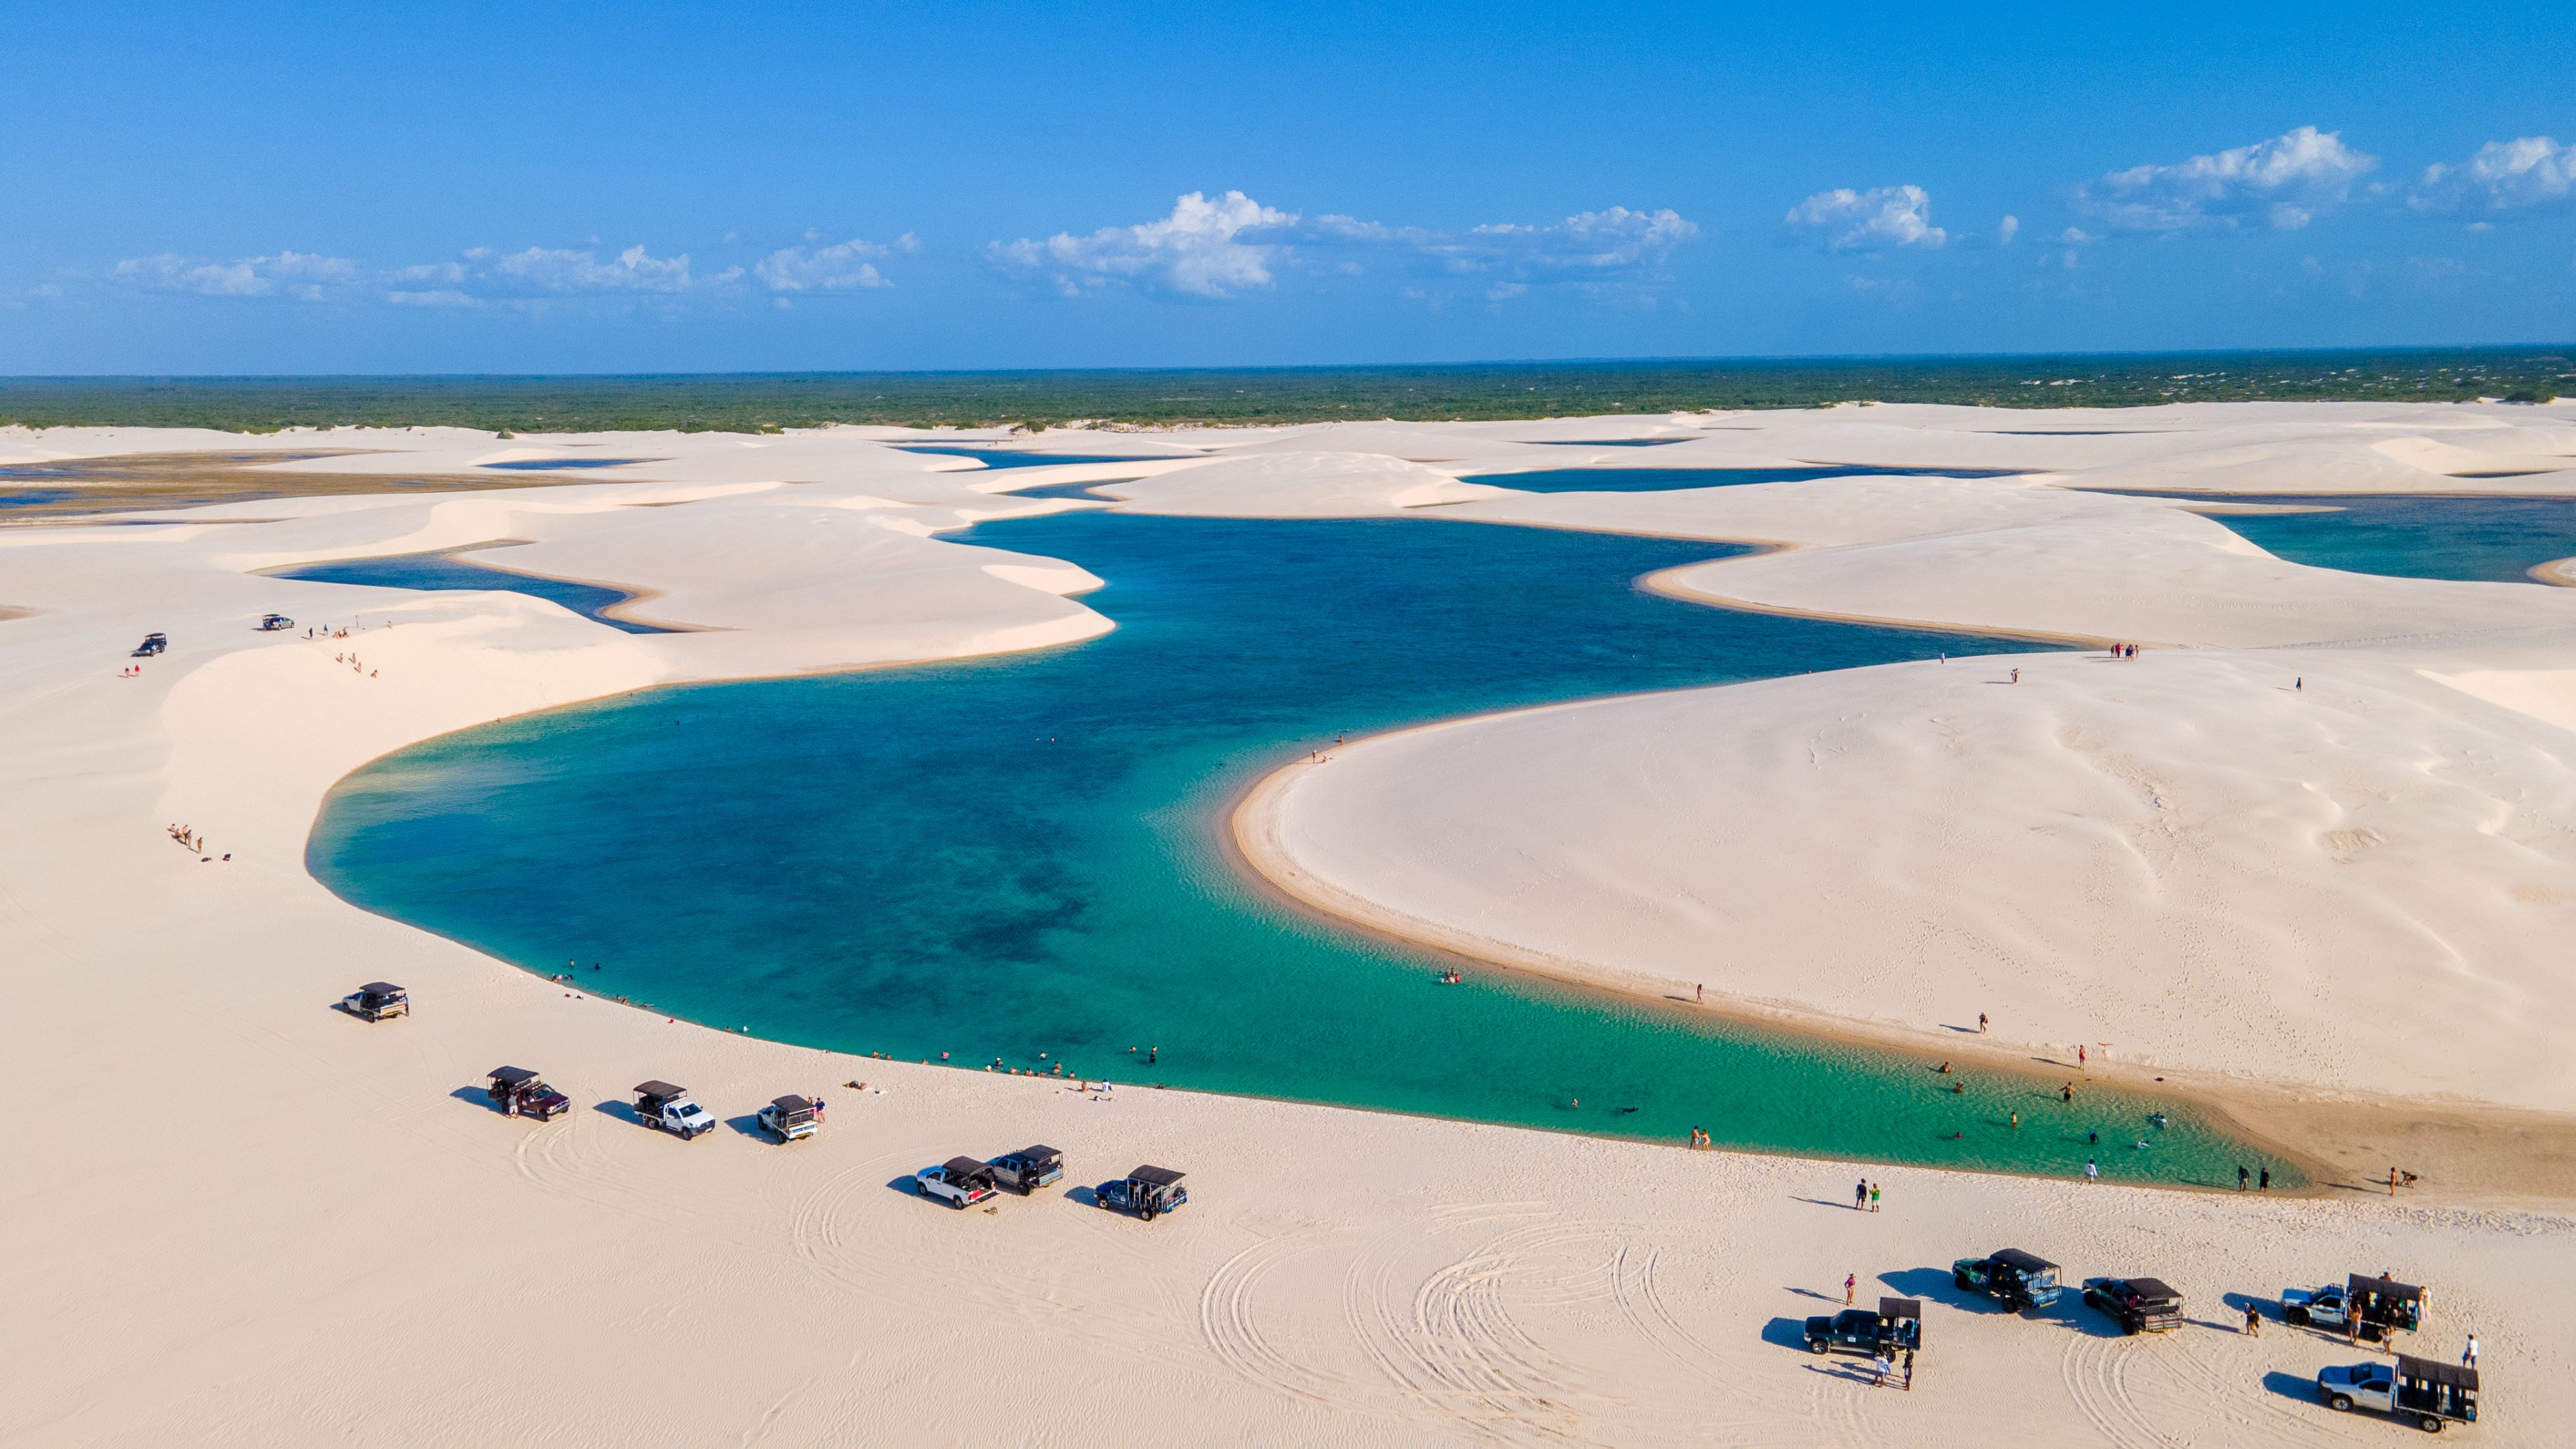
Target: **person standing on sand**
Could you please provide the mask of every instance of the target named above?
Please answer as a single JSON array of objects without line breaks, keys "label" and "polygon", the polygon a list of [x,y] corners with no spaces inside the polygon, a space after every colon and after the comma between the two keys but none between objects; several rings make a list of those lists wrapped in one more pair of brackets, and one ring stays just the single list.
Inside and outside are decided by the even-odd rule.
[{"label": "person standing on sand", "polygon": [[2019,684],[2021,671],[2018,667],[2011,670],[2010,677],[2013,684]]},{"label": "person standing on sand", "polygon": [[2392,1165],[2388,1172],[2388,1195],[2393,1197],[2396,1190],[2399,1174],[2398,1169]]},{"label": "person standing on sand", "polygon": [[2258,1306],[2250,1300],[2244,1306],[2244,1322],[2243,1333],[2250,1336],[2260,1336],[2260,1328],[2261,1318]]},{"label": "person standing on sand", "polygon": [[1880,1211],[1881,1189],[1879,1184],[1872,1182],[1869,1187],[1869,1211],[1874,1213]]},{"label": "person standing on sand", "polygon": [[1980,1012],[1978,1018],[1978,1029],[1981,1034],[1988,1030],[1988,1017],[1986,1013]]},{"label": "person standing on sand", "polygon": [[1903,1363],[1903,1389],[1910,1393],[1914,1368],[1915,1352],[1912,1348],[1905,1351]]},{"label": "person standing on sand", "polygon": [[1864,1179],[1856,1183],[1854,1205],[1856,1211],[1865,1208],[1868,1192],[1868,1182]]},{"label": "person standing on sand", "polygon": [[2085,1177],[2089,1185],[2098,1183],[2098,1164],[2096,1160],[2088,1159],[2085,1170]]},{"label": "person standing on sand", "polygon": [[1846,1303],[1849,1307],[1854,1303],[1856,1291],[1856,1274],[1847,1274],[1845,1286],[1846,1292]]},{"label": "person standing on sand", "polygon": [[1695,1003],[1704,1004],[1704,993],[1705,989],[1704,984],[1699,984],[1695,986]]},{"label": "person standing on sand", "polygon": [[2479,1343],[2476,1335],[2473,1331],[2468,1334],[2461,1361],[2463,1366],[2473,1371],[2476,1369],[2479,1352]]},{"label": "person standing on sand", "polygon": [[2078,1043],[2079,1069],[2089,1069],[2087,1065],[2088,1059],[2085,1045]]},{"label": "person standing on sand", "polygon": [[1883,1387],[1890,1373],[1894,1370],[1894,1365],[1888,1357],[1885,1350],[1881,1349],[1876,1354],[1872,1362],[1873,1375],[1872,1387]]}]

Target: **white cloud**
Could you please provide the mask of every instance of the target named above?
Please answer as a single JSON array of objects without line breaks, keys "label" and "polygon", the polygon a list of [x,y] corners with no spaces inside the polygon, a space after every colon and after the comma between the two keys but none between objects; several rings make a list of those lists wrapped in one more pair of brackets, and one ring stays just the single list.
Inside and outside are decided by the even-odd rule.
[{"label": "white cloud", "polygon": [[1272,268],[1287,250],[1282,242],[1267,240],[1297,223],[1297,216],[1259,204],[1238,190],[1213,200],[1198,191],[1179,197],[1167,218],[1131,226],[1101,228],[1082,238],[1061,232],[1043,242],[1026,239],[989,245],[987,255],[1010,269],[1047,273],[1070,296],[1117,280],[1213,300],[1274,284]]},{"label": "white cloud", "polygon": [[216,296],[254,297],[284,294],[303,300],[320,300],[326,288],[356,279],[358,264],[346,259],[290,251],[229,262],[207,262],[168,253],[118,262],[110,274],[116,281],[154,291]]},{"label": "white cloud", "polygon": [[[650,257],[646,247],[638,243],[603,263],[593,251],[534,247],[495,258],[476,270],[478,276],[528,290],[546,293],[611,293],[676,294],[732,283],[743,275],[740,266],[706,277],[693,276],[689,254],[683,253],[665,258]],[[489,253],[479,249],[466,255],[479,259]]]},{"label": "white cloud", "polygon": [[753,274],[773,292],[800,292],[817,289],[829,291],[876,288],[891,286],[873,263],[889,256],[894,249],[857,239],[810,251],[797,245],[772,252],[752,267]]},{"label": "white cloud", "polygon": [[1333,212],[1308,218],[1258,204],[1239,191],[1213,201],[1197,192],[1179,199],[1170,217],[1140,226],[1102,229],[1082,238],[1063,233],[1045,241],[1022,240],[988,246],[987,256],[1013,270],[1049,275],[1069,296],[1121,281],[1207,298],[1224,298],[1273,285],[1290,270],[1314,276],[1357,276],[1379,265],[1481,280],[1487,301],[1523,296],[1532,285],[1566,282],[1587,285],[1623,279],[1659,267],[1674,247],[1697,235],[1698,227],[1671,210],[1634,210],[1620,206],[1577,214],[1553,224],[1494,223],[1455,232],[1369,221]]},{"label": "white cloud", "polygon": [[2006,214],[2000,220],[1997,230],[1998,241],[2002,244],[2010,244],[2015,238],[2020,227],[2019,219],[2016,215]]},{"label": "white cloud", "polygon": [[2431,213],[2474,211],[2497,213],[2561,206],[2576,195],[2576,146],[2562,146],[2547,136],[2528,136],[2509,141],[2486,143],[2467,163],[2430,165],[2417,191],[2407,199],[2414,210]]},{"label": "white cloud", "polygon": [[2235,229],[2257,219],[2276,230],[2303,228],[2318,213],[2346,202],[2353,182],[2377,166],[2377,158],[2344,146],[2338,134],[2305,125],[2276,138],[2168,165],[2143,165],[2110,174],[2076,189],[2076,208],[2104,223],[2109,230],[2138,233],[2168,233],[2202,229]]},{"label": "white cloud", "polygon": [[1923,188],[1909,184],[1858,191],[1846,187],[1814,194],[1789,210],[1785,220],[1793,229],[1823,235],[1830,250],[1883,246],[1941,247],[1948,241],[1947,231],[1929,222],[1930,196]]},{"label": "white cloud", "polygon": [[428,290],[389,290],[383,293],[383,300],[392,305],[468,309],[484,306],[482,300],[456,289],[432,289]]},{"label": "white cloud", "polygon": [[1638,211],[1616,205],[1604,211],[1578,213],[1555,225],[1488,224],[1474,227],[1462,241],[1444,242],[1424,236],[1413,244],[1444,258],[1473,260],[1539,278],[1562,278],[1621,272],[1661,263],[1675,247],[1697,235],[1698,227],[1670,209]]}]

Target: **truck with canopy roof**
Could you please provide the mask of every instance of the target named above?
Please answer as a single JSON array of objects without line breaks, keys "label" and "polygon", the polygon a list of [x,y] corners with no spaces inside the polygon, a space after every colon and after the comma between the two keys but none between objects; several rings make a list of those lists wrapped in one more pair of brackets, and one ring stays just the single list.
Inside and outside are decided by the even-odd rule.
[{"label": "truck with canopy roof", "polygon": [[634,1111],[646,1126],[671,1133],[685,1141],[712,1129],[717,1124],[714,1116],[690,1098],[685,1088],[658,1080],[649,1080],[634,1087],[638,1097]]},{"label": "truck with canopy roof", "polygon": [[1064,1177],[1063,1155],[1060,1150],[1044,1145],[1035,1145],[992,1159],[990,1164],[999,1182],[1025,1196]]},{"label": "truck with canopy roof", "polygon": [[2045,1307],[2056,1302],[2062,1292],[2059,1277],[2059,1265],[2018,1249],[2003,1249],[1983,1259],[1960,1259],[1953,1263],[1954,1284],[1960,1291],[1982,1293],[2016,1312]]},{"label": "truck with canopy roof", "polygon": [[488,1073],[487,1096],[508,1116],[532,1117],[542,1123],[569,1110],[570,1102],[566,1096],[547,1085],[534,1070],[505,1066]]},{"label": "truck with canopy roof", "polygon": [[1131,1212],[1146,1222],[1189,1201],[1188,1190],[1182,1184],[1184,1173],[1147,1164],[1134,1169],[1123,1179],[1101,1184],[1093,1191],[1099,1204],[1113,1210]]},{"label": "truck with canopy roof", "polygon": [[2412,1423],[2426,1432],[2439,1433],[2448,1422],[2471,1423],[2478,1419],[2479,1374],[2475,1368],[2397,1354],[2394,1364],[2376,1362],[2323,1369],[2316,1378],[2319,1400],[2340,1413],[2366,1408]]},{"label": "truck with canopy roof", "polygon": [[387,982],[369,982],[343,999],[341,1006],[344,1013],[371,1022],[410,1015],[410,1004],[404,987]]},{"label": "truck with canopy roof", "polygon": [[1804,1335],[1809,1351],[1819,1355],[1839,1350],[1874,1355],[1920,1349],[1921,1345],[1921,1305],[1918,1299],[1882,1297],[1876,1311],[1852,1307],[1833,1315],[1810,1316],[1804,1321]]},{"label": "truck with canopy roof", "polygon": [[953,1207],[960,1210],[994,1196],[998,1190],[992,1169],[984,1161],[959,1155],[940,1165],[923,1169],[915,1175],[922,1195],[947,1202]]},{"label": "truck with canopy roof", "polygon": [[2097,1278],[2084,1281],[2083,1302],[2117,1321],[2125,1334],[2168,1331],[2179,1328],[2183,1321],[2183,1295],[2157,1278],[2142,1277],[2136,1278]]},{"label": "truck with canopy roof", "polygon": [[787,1095],[776,1099],[758,1110],[757,1119],[761,1127],[772,1134],[781,1144],[813,1135],[820,1129],[816,1104],[803,1096]]},{"label": "truck with canopy roof", "polygon": [[2284,1320],[2290,1324],[2348,1331],[2361,1341],[2385,1342],[2396,1330],[2416,1331],[2429,1301],[2429,1291],[2419,1286],[2397,1282],[2387,1277],[2350,1274],[2342,1286],[2328,1284],[2312,1289],[2287,1289],[2279,1296]]}]

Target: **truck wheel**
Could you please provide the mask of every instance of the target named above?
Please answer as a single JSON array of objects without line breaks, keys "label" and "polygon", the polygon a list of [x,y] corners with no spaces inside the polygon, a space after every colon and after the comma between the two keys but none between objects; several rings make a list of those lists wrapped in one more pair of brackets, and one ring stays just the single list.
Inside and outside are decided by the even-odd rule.
[{"label": "truck wheel", "polygon": [[2123,1320],[2121,1326],[2123,1334],[2127,1336],[2133,1336],[2140,1332],[2140,1326],[2136,1321]]},{"label": "truck wheel", "polygon": [[1973,1286],[1970,1280],[1963,1274],[1954,1274],[1954,1286],[1961,1291],[1973,1291]]},{"label": "truck wheel", "polygon": [[1812,1339],[1806,1344],[1810,1352],[1819,1355],[1827,1354],[1829,1347],[1828,1341]]},{"label": "truck wheel", "polygon": [[2440,1433],[2444,1426],[2443,1421],[2435,1415],[2424,1415],[2420,1421],[2420,1426],[2426,1433]]},{"label": "truck wheel", "polygon": [[2329,1407],[2338,1412],[2350,1412],[2353,1408],[2353,1401],[2348,1395],[2336,1394],[2329,1400]]},{"label": "truck wheel", "polygon": [[1152,1207],[1146,1207],[1141,1212],[1141,1220],[1148,1223],[1154,1220],[1156,1213]]},{"label": "truck wheel", "polygon": [[2290,1306],[2283,1310],[2284,1321],[2294,1326],[2307,1326],[2311,1321],[2311,1315],[2304,1307]]}]

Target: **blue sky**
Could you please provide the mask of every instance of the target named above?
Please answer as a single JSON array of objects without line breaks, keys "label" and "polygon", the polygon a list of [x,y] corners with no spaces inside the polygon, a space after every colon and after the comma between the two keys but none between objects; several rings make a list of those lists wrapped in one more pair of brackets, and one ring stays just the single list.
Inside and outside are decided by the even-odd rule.
[{"label": "blue sky", "polygon": [[1422,5],[918,6],[775,4],[216,7],[15,0],[0,63],[0,373],[650,371],[1365,363],[1497,359],[2564,342],[2576,333],[2576,30],[2537,6],[2103,7]]}]

